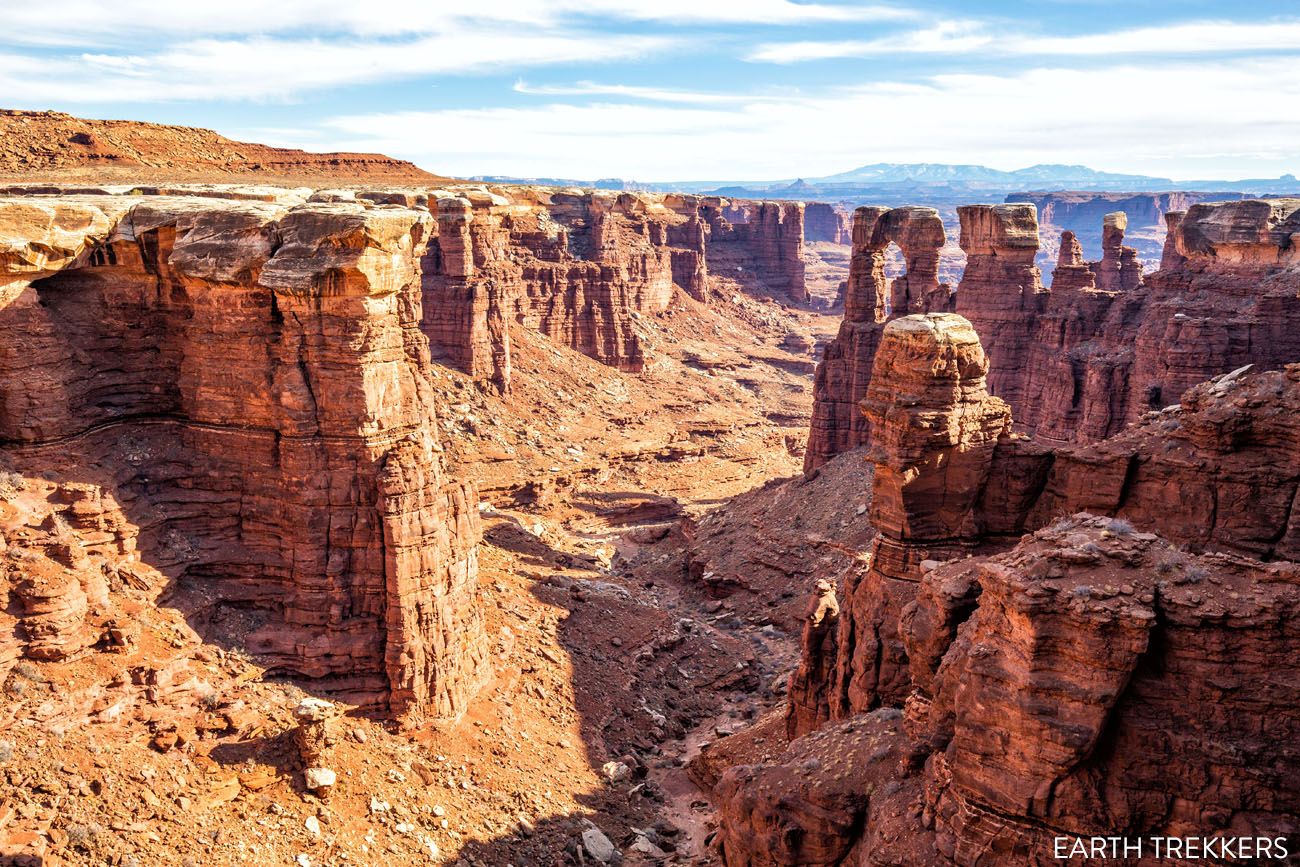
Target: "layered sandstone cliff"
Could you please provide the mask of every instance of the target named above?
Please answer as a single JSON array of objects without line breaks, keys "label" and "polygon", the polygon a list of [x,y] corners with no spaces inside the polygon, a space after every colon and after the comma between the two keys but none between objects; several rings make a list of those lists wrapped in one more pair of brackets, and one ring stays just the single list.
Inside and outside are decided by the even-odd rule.
[{"label": "layered sandstone cliff", "polygon": [[1292,419],[1300,405],[1300,363],[1270,372],[1235,371],[1187,391],[1180,406],[1150,414],[1123,435],[1094,445],[1052,447],[1012,435],[1005,404],[987,394],[984,355],[961,317],[930,314],[897,320],[885,327],[867,402],[875,465],[872,522],[880,529],[870,565],[847,577],[839,615],[805,627],[803,660],[792,683],[788,727],[795,740],[779,761],[728,770],[716,789],[723,810],[722,849],[728,865],[809,864],[933,865],[1052,864],[1052,837],[1076,834],[1286,836],[1300,832],[1300,760],[1293,752],[1296,695],[1286,684],[1299,637],[1288,614],[1300,600],[1300,526],[1293,517],[1300,490],[1300,453]]},{"label": "layered sandstone cliff", "polygon": [[[0,293],[0,450],[15,473],[54,479],[56,491],[26,513],[56,529],[77,524],[78,502],[99,503],[130,556],[170,580],[167,591],[211,640],[244,647],[348,700],[413,720],[458,715],[487,672],[486,643],[476,602],[475,549],[478,531],[473,488],[443,474],[421,317],[420,263],[432,222],[427,211],[349,203],[290,204],[198,198],[85,197],[0,201],[2,286]],[[52,565],[40,587],[16,587],[28,619],[49,609],[61,582],[70,619],[107,600],[85,559],[39,544]],[[72,621],[35,628],[4,656],[75,652],[87,644]]]},{"label": "layered sandstone cliff", "polygon": [[1150,837],[1250,838],[1250,856],[1266,862],[1293,851],[1300,800],[1297,782],[1295,691],[1284,683],[1300,637],[1288,613],[1300,600],[1300,569],[1293,563],[1271,564],[1223,555],[1188,555],[1151,534],[1132,532],[1112,520],[1084,514],[1061,519],[1000,556],[956,561],[928,573],[904,616],[903,641],[911,656],[912,686],[903,711],[890,707],[842,719],[794,741],[779,760],[728,769],[716,790],[723,807],[719,848],[728,867],[819,864],[888,867],[1085,864],[1089,859],[1058,859],[1056,838],[1112,836],[1147,840],[1143,857],[1112,859],[1127,866],[1195,862],[1157,856]]},{"label": "layered sandstone cliff", "polygon": [[1039,264],[1046,274],[1051,261],[1042,254],[1055,254],[1050,241],[1064,231],[1071,231],[1093,255],[1103,244],[1105,216],[1117,212],[1125,213],[1128,223],[1126,234],[1141,261],[1150,270],[1160,259],[1161,246],[1165,238],[1166,215],[1172,212],[1183,212],[1195,204],[1247,199],[1249,194],[1231,191],[1210,192],[1196,191],[1177,191],[1146,193],[1112,193],[1092,191],[1016,192],[1005,197],[1007,203],[1025,202],[1035,205],[1046,243],[1040,253]]},{"label": "layered sandstone cliff", "polygon": [[437,225],[423,262],[424,328],[436,357],[506,391],[510,382],[510,328],[518,327],[537,332],[621,370],[639,371],[647,360],[634,317],[662,312],[668,306],[675,285],[699,300],[708,300],[710,271],[746,274],[764,289],[793,300],[807,301],[803,260],[803,206],[797,203],[737,202],[716,198],[539,188],[447,189],[428,194]]},{"label": "layered sandstone cliff", "polygon": [[[835,455],[868,443],[868,430],[864,416],[857,410],[857,403],[865,396],[875,355],[884,327],[891,319],[912,313],[946,309],[949,303],[948,286],[938,281],[939,252],[946,240],[942,222],[934,209],[911,207],[892,209],[867,206],[856,209],[853,221],[853,252],[844,294],[844,318],[836,338],[825,349],[815,375],[813,416],[805,460],[805,471],[813,470]],[[891,244],[897,245],[904,258],[906,272],[891,280],[885,276],[886,254]]]},{"label": "layered sandstone cliff", "polygon": [[[1115,434],[1153,408],[1161,408],[1196,383],[1247,364],[1273,369],[1300,357],[1300,309],[1290,302],[1300,290],[1300,262],[1294,237],[1300,230],[1300,200],[1282,199],[1199,204],[1171,215],[1162,269],[1144,277],[1134,249],[1123,244],[1126,219],[1122,211],[1106,215],[1101,259],[1088,263],[1073,232],[1063,233],[1052,288],[1044,288],[1034,261],[1039,247],[1037,219],[1031,203],[959,207],[967,267],[949,308],[944,293],[915,295],[906,309],[893,297],[893,314],[954,309],[975,325],[989,357],[989,390],[1011,404],[1018,429],[1052,443],[1096,441]],[[868,440],[857,405],[865,395],[877,339],[854,336],[861,330],[876,334],[889,313],[865,325],[847,313],[840,339],[827,348],[819,373],[807,469]],[[854,243],[869,258],[877,242],[869,234]]]},{"label": "layered sandstone cliff", "polygon": [[824,242],[845,245],[852,244],[852,229],[853,215],[848,209],[838,205],[821,202],[808,202],[805,207],[805,240],[809,242]]},{"label": "layered sandstone cliff", "polygon": [[28,111],[0,109],[0,175],[23,177],[39,173],[43,181],[55,177],[85,177],[101,183],[110,178],[120,178],[125,182],[228,179],[237,176],[258,176],[271,179],[304,178],[428,181],[437,177],[409,162],[374,153],[317,153],[231,140],[207,129],[124,120],[87,119],[52,111]]}]

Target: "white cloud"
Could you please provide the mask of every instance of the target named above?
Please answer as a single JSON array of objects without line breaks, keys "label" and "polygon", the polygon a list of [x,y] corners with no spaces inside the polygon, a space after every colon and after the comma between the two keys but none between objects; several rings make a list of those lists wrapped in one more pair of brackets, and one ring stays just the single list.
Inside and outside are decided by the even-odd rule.
[{"label": "white cloud", "polygon": [[[1114,64],[1092,69],[1040,68],[1007,75],[943,75],[921,84],[887,82],[780,100],[750,100],[682,108],[622,101],[576,105],[557,103],[525,108],[362,114],[336,118],[326,125],[330,147],[388,152],[442,173],[580,177],[618,176],[646,180],[757,179],[828,174],[877,161],[983,163],[1010,169],[1048,160],[1176,177],[1239,177],[1245,174],[1273,175],[1296,169],[1294,142],[1300,139],[1300,116],[1277,109],[1300,101],[1300,65],[1238,59],[1221,63]],[[1151,98],[1116,99],[1116,94],[1133,94],[1136,81]]]},{"label": "white cloud", "polygon": [[1008,50],[1024,54],[1097,55],[1128,53],[1144,55],[1251,51],[1300,51],[1300,21],[1290,20],[1258,24],[1223,21],[1195,22],[1125,30],[1109,33],[1059,37],[1040,37],[1009,41]]},{"label": "white cloud", "polygon": [[759,45],[745,59],[758,62],[791,63],[838,58],[867,57],[904,53],[927,54],[972,54],[1035,56],[1078,56],[1199,54],[1259,51],[1300,51],[1300,21],[1289,19],[1260,24],[1225,21],[1190,22],[1091,34],[1064,36],[1046,36],[1016,32],[998,32],[976,21],[948,21],[931,27],[868,40],[770,42]]},{"label": "white cloud", "polygon": [[244,40],[199,40],[182,43],[154,54],[83,53],[79,55],[54,57],[0,54],[0,92],[13,94],[26,104],[99,102],[108,103],[227,99],[288,99],[306,91],[439,74],[456,74],[564,63],[581,56],[586,62],[633,58],[669,49],[676,42],[662,37],[606,35],[598,37],[572,32],[507,32],[464,28],[453,33],[393,40],[294,40],[257,37]]},{"label": "white cloud", "polygon": [[150,35],[188,40],[199,34],[213,38],[321,31],[370,37],[442,33],[465,24],[492,22],[552,28],[597,19],[664,23],[669,25],[714,23],[784,25],[844,21],[897,21],[917,17],[910,8],[870,3],[808,3],[785,0],[489,0],[465,3],[458,0],[295,0],[224,0],[220,2],[137,0],[47,0],[43,3],[9,2],[0,5],[0,41],[27,45],[99,45],[129,42]]},{"label": "white cloud", "polygon": [[731,104],[793,98],[785,94],[757,94],[727,93],[616,84],[606,84],[589,81],[580,81],[570,85],[535,85],[519,79],[512,89],[521,94],[541,96],[603,96],[682,104]]},{"label": "white cloud", "polygon": [[978,22],[947,21],[928,28],[903,32],[869,40],[805,41],[763,44],[748,54],[745,59],[756,62],[793,63],[815,60],[911,53],[943,54],[948,53],[966,53],[985,50],[995,41]]},{"label": "white cloud", "polygon": [[790,2],[786,0],[655,0],[559,0],[558,7],[573,11],[587,11],[636,20],[654,20],[669,23],[694,22],[715,22],[741,24],[793,24],[819,22],[894,21],[916,18],[919,14],[910,8],[878,4],[847,3],[837,4]]}]

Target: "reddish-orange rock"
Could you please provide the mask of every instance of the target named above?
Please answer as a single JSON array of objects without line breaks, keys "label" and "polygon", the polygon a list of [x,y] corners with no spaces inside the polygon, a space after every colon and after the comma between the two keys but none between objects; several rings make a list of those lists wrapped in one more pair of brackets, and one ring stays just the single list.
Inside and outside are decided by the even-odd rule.
[{"label": "reddish-orange rock", "polygon": [[[1161,270],[1144,277],[1131,249],[1123,245],[1123,214],[1107,216],[1103,260],[1085,264],[1077,238],[1065,233],[1051,290],[1042,288],[1033,261],[1038,242],[1033,205],[961,206],[962,244],[969,260],[956,296],[955,309],[972,322],[985,346],[990,363],[989,388],[1011,405],[1018,429],[1048,443],[1097,441],[1112,436],[1150,410],[1162,408],[1197,383],[1247,364],[1274,369],[1300,357],[1300,309],[1290,302],[1300,290],[1300,272],[1292,239],[1300,227],[1300,199],[1277,199],[1198,204],[1167,216],[1170,229]],[[807,462],[808,469],[867,439],[852,407],[865,395],[874,343],[856,336],[860,326],[845,326],[850,338],[828,346],[825,372],[819,376]]]},{"label": "reddish-orange rock", "polygon": [[1021,375],[1028,364],[1034,335],[1031,326],[1047,295],[1034,262],[1038,247],[1038,228],[1034,206],[1026,204],[995,205],[973,205],[957,208],[961,224],[960,244],[967,255],[967,265],[957,292],[956,310],[969,320],[979,334],[990,361],[988,384],[991,392],[1003,398],[1015,408],[1019,407],[1024,389]]},{"label": "reddish-orange rock", "polygon": [[317,153],[230,140],[212,130],[127,120],[103,120],[80,118],[60,112],[0,109],[0,175],[30,176],[39,173],[44,181],[53,176],[89,177],[100,183],[106,178],[120,178],[122,182],[134,185],[142,181],[243,176],[259,176],[274,179],[311,177],[356,180],[396,179],[411,182],[427,182],[437,177],[411,163],[375,153]]},{"label": "reddish-orange rock", "polygon": [[1106,214],[1103,220],[1102,247],[1102,258],[1095,266],[1098,288],[1109,291],[1129,291],[1138,287],[1142,279],[1142,271],[1135,248],[1123,246],[1124,233],[1128,226],[1126,214],[1122,211]]},{"label": "reddish-orange rock", "polygon": [[805,221],[805,240],[809,242],[824,242],[847,245],[852,243],[852,213],[842,206],[820,202],[808,202],[805,207],[804,217]]},{"label": "reddish-orange rock", "polygon": [[[805,460],[805,472],[813,470],[835,455],[870,442],[866,422],[857,405],[866,393],[871,370],[884,325],[893,318],[911,313],[948,309],[948,287],[938,282],[939,249],[946,243],[942,222],[934,209],[909,207],[894,209],[865,205],[854,212],[853,253],[844,295],[845,316],[836,339],[827,346],[817,368],[814,387],[814,408]],[[885,274],[885,255],[890,243],[898,244],[907,267],[905,273],[890,281]]]},{"label": "reddish-orange rock", "polygon": [[1279,686],[1300,644],[1300,632],[1289,613],[1300,601],[1300,569],[1294,562],[1268,564],[1231,555],[1193,555],[1120,521],[1082,514],[1055,521],[1002,555],[951,562],[926,573],[900,628],[911,659],[912,689],[903,711],[886,707],[824,724],[792,742],[777,759],[727,769],[713,790],[720,806],[720,852],[728,866],[828,864],[901,867],[1012,867],[1057,864],[1055,838],[1116,835],[1145,841],[1143,856],[1120,862],[1140,867],[1168,863],[1153,851],[1150,837],[1291,838],[1300,830],[1300,761],[1290,747],[1299,735],[1292,688]]},{"label": "reddish-orange rock", "polygon": [[805,301],[802,204],[734,202],[716,198],[533,188],[435,190],[430,204],[437,223],[423,262],[424,328],[434,356],[506,391],[510,381],[510,328],[525,327],[619,369],[638,372],[646,362],[634,317],[662,312],[668,306],[675,284],[698,300],[708,300],[710,271],[745,271],[774,292]]},{"label": "reddish-orange rock", "polygon": [[[1002,400],[989,396],[984,382],[988,364],[976,333],[962,317],[948,313],[904,316],[885,325],[863,411],[872,430],[870,457],[875,466],[869,521],[878,531],[869,568],[857,571],[844,586],[837,641],[806,647],[803,661],[791,684],[791,734],[808,731],[812,722],[871,708],[882,701],[900,701],[908,688],[906,658],[897,634],[898,613],[913,599],[922,561],[957,556],[977,544],[981,527],[974,514],[992,465],[998,440],[1010,433],[1010,412]],[[828,651],[838,654],[833,666],[823,658]],[[832,671],[829,682],[817,672]]]},{"label": "reddish-orange rock", "polygon": [[[1053,837],[1075,835],[1293,837],[1300,829],[1300,760],[1289,747],[1298,737],[1294,689],[1276,687],[1300,647],[1300,632],[1289,613],[1300,603],[1300,527],[1292,516],[1300,488],[1300,455],[1293,421],[1300,408],[1300,364],[1258,374],[1239,369],[1189,390],[1180,406],[1149,414],[1123,434],[1100,443],[1054,447],[1010,436],[1005,405],[984,391],[981,364],[956,377],[967,340],[888,339],[923,335],[946,318],[960,335],[970,329],[959,317],[911,316],[888,324],[865,405],[874,429],[875,485],[871,520],[881,529],[871,566],[848,576],[834,637],[806,629],[802,660],[792,684],[788,726],[796,738],[780,760],[728,770],[718,785],[724,858],[728,865],[808,864],[831,852],[835,863],[871,865],[1046,865],[1055,862]],[[888,769],[860,760],[862,726],[874,733],[882,755],[901,755]],[[1254,245],[1259,238],[1229,226],[1218,234]],[[862,716],[882,704],[903,707],[896,724],[884,725],[889,709]],[[1150,851],[1134,865],[1164,863]],[[827,754],[846,757],[842,765],[821,764]]]},{"label": "reddish-orange rock", "polygon": [[[1300,765],[1288,747],[1300,734],[1289,707],[1295,697],[1273,687],[1274,675],[1300,644],[1300,632],[1287,614],[1300,600],[1300,571],[1294,563],[1268,565],[1229,555],[1190,556],[1119,521],[1082,516],[1055,522],[1003,556],[982,563],[942,567],[926,577],[926,584],[946,582],[957,568],[978,583],[977,604],[937,663],[931,685],[915,697],[925,742],[935,755],[926,768],[926,783],[937,848],[948,864],[1048,864],[1054,835],[1092,835],[1120,829],[1128,836],[1289,836],[1300,830]],[[925,639],[921,607],[933,597],[922,593],[907,636]],[[1139,864],[1163,863],[1149,850]],[[990,863],[988,851],[1005,853]]]},{"label": "reddish-orange rock", "polygon": [[809,298],[805,282],[805,267],[803,255],[805,205],[799,202],[764,202],[703,198],[698,200],[699,213],[710,225],[708,257],[711,271],[724,274],[739,269],[757,277],[762,285],[797,302],[806,302]]},{"label": "reddish-orange rock", "polygon": [[[7,336],[0,358],[0,439],[17,470],[93,486],[122,506],[142,562],[171,576],[177,597],[211,640],[238,644],[353,701],[408,718],[457,715],[486,675],[486,642],[476,604],[475,553],[478,531],[473,489],[443,476],[438,451],[427,342],[421,333],[420,261],[432,220],[425,211],[355,202],[289,204],[197,198],[90,197],[74,200],[3,200],[0,215],[7,237],[32,239],[6,248],[0,321]],[[29,620],[60,598],[79,610],[78,593],[54,580],[22,591]]]}]

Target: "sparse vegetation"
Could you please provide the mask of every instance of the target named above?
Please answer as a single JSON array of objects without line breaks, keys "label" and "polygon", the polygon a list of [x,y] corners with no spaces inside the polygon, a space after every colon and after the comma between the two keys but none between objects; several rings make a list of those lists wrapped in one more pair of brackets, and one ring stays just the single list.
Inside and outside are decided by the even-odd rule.
[{"label": "sparse vegetation", "polygon": [[1115,518],[1109,521],[1106,528],[1114,535],[1121,538],[1131,536],[1135,531],[1135,527],[1128,521],[1123,519]]},{"label": "sparse vegetation", "polygon": [[25,660],[17,663],[11,670],[4,686],[5,691],[12,696],[17,697],[24,695],[33,684],[45,683],[46,679],[37,667],[31,663]]},{"label": "sparse vegetation", "polygon": [[33,663],[24,660],[17,663],[12,670],[12,675],[31,681],[38,682],[44,682],[46,678],[42,675],[40,671]]},{"label": "sparse vegetation", "polygon": [[76,849],[89,850],[102,829],[99,825],[73,823],[66,826],[64,830],[68,838],[68,847]]},{"label": "sparse vegetation", "polygon": [[0,471],[0,496],[10,497],[27,489],[27,481],[20,473],[8,471]]},{"label": "sparse vegetation", "polygon": [[1155,567],[1158,574],[1162,576],[1169,577],[1175,574],[1183,562],[1180,557],[1173,553],[1167,553],[1156,562]]}]

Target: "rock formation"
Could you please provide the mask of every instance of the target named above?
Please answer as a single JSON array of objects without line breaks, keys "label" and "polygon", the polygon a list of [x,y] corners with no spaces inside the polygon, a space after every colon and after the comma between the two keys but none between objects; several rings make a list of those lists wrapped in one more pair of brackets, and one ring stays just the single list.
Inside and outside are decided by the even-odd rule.
[{"label": "rock formation", "polygon": [[852,243],[852,224],[853,218],[851,212],[840,206],[822,202],[809,202],[805,207],[805,240],[809,242],[824,242],[847,245]]},{"label": "rock formation", "polygon": [[498,191],[465,189],[432,192],[430,206],[436,218],[436,233],[429,243],[423,266],[424,328],[436,357],[506,391],[510,381],[510,327],[527,328],[621,370],[639,371],[646,359],[634,317],[662,312],[670,302],[674,284],[701,301],[709,297],[709,271],[749,271],[767,288],[796,300],[806,300],[802,256],[802,204],[752,203],[702,197],[504,187]]},{"label": "rock formation", "polygon": [[27,175],[39,173],[45,181],[54,176],[87,176],[100,183],[112,177],[133,185],[148,180],[212,179],[254,175],[270,178],[346,177],[352,180],[404,180],[408,182],[427,182],[437,177],[406,161],[371,153],[316,153],[230,140],[211,130],[134,121],[85,119],[54,111],[0,110],[0,175]]},{"label": "rock formation", "polygon": [[716,271],[745,270],[757,276],[766,287],[796,302],[806,302],[809,298],[805,284],[805,267],[803,259],[804,224],[804,204],[798,202],[734,201],[712,198],[695,199],[700,213],[710,226],[710,260],[716,262]]},{"label": "rock formation", "polygon": [[[951,313],[900,317],[884,327],[863,412],[872,431],[870,457],[875,467],[869,521],[878,530],[869,569],[859,569],[843,587],[844,602],[835,643],[808,653],[792,681],[789,726],[792,736],[811,730],[816,722],[871,708],[882,701],[900,700],[908,686],[905,657],[897,634],[898,613],[913,599],[922,561],[958,556],[974,548],[981,528],[974,514],[984,482],[989,476],[997,442],[1010,433],[1010,413],[1004,401],[989,395],[984,382],[988,367],[981,343],[967,321]],[[817,677],[819,671],[832,671],[830,678]],[[832,665],[825,661],[828,651],[836,658]]]},{"label": "rock formation", "polygon": [[[942,223],[935,209],[910,207],[891,209],[865,205],[854,212],[853,253],[844,295],[845,316],[836,339],[827,346],[816,371],[814,412],[805,459],[805,471],[812,471],[834,455],[868,443],[867,425],[856,404],[865,395],[874,358],[886,323],[896,316],[948,308],[948,287],[938,282],[939,251],[946,240]],[[891,243],[899,245],[908,270],[891,281],[885,275],[885,253]]]},{"label": "rock formation", "polygon": [[[115,544],[172,580],[170,590],[214,641],[237,643],[353,702],[415,720],[457,715],[487,674],[486,643],[476,601],[477,500],[471,485],[444,477],[421,320],[420,261],[432,220],[425,211],[349,203],[290,204],[197,198],[96,197],[0,200],[0,321],[8,338],[0,346],[0,449],[16,472],[58,480],[25,510],[53,528],[43,555],[53,563],[20,583],[25,655],[67,655],[87,645],[80,624],[105,603],[103,589],[77,562],[90,540],[65,544],[57,538],[65,525],[104,524],[111,535],[92,535],[95,544]],[[242,611],[238,635],[224,633],[227,614]]]},{"label": "rock formation", "polygon": [[1008,194],[1004,200],[1008,203],[1031,203],[1036,207],[1045,243],[1039,257],[1039,265],[1046,274],[1052,263],[1044,254],[1055,254],[1049,241],[1064,231],[1070,231],[1078,238],[1090,255],[1095,256],[1103,246],[1105,216],[1120,211],[1127,216],[1126,241],[1135,248],[1137,257],[1148,270],[1153,270],[1158,262],[1166,231],[1167,213],[1184,211],[1194,204],[1238,200],[1250,197],[1240,192],[1175,191],[1148,193],[1113,193],[1094,191],[1058,191]]},{"label": "rock formation", "polygon": [[944,314],[903,318],[886,326],[865,406],[871,421],[875,476],[871,520],[880,530],[870,566],[848,578],[834,637],[805,630],[804,658],[792,683],[788,727],[797,738],[777,761],[728,770],[715,790],[722,806],[721,846],[727,865],[834,863],[884,865],[1052,864],[1054,836],[1099,834],[1282,837],[1300,832],[1300,758],[1287,746],[1297,737],[1294,690],[1275,688],[1277,671],[1291,668],[1300,635],[1288,613],[1300,600],[1300,528],[1293,509],[1300,492],[1300,445],[1292,421],[1300,404],[1300,363],[1262,374],[1240,369],[1189,390],[1178,407],[1150,413],[1123,435],[1095,444],[1051,447],[1011,434],[1005,405],[985,390],[983,357],[966,321]]},{"label": "rock formation", "polygon": [[[1144,277],[1132,249],[1123,245],[1123,214],[1107,216],[1102,260],[1087,264],[1074,233],[1063,233],[1052,289],[1043,288],[1033,259],[1039,242],[1032,204],[958,207],[968,264],[955,296],[955,309],[975,325],[989,357],[989,390],[1011,404],[1018,430],[1050,443],[1097,441],[1115,434],[1153,408],[1160,409],[1196,383],[1248,364],[1272,369],[1300,357],[1300,311],[1290,302],[1300,290],[1300,266],[1293,237],[1300,229],[1300,199],[1195,204],[1186,214],[1172,211],[1162,270]],[[806,467],[811,470],[832,456],[867,441],[866,425],[854,407],[865,396],[876,340],[858,335],[879,328],[881,322],[847,310],[840,338],[827,347],[820,371]],[[907,312],[947,309],[939,302],[911,302]],[[859,241],[868,257],[876,241],[869,234]]]},{"label": "rock formation", "polygon": [[[658,202],[651,203],[631,194],[563,192],[538,195],[538,201],[511,201],[495,193],[467,191],[435,197],[432,208],[437,218],[437,234],[429,245],[424,272],[425,313],[424,328],[436,356],[507,389],[509,381],[509,322],[528,328],[622,370],[640,370],[645,358],[631,316],[661,312],[671,299],[675,271],[669,231],[687,220]],[[702,278],[691,268],[687,290],[703,293]],[[703,246],[697,249],[697,264],[702,264]]]},{"label": "rock formation", "polygon": [[1123,242],[1128,223],[1126,214],[1122,211],[1108,214],[1103,219],[1102,256],[1095,269],[1098,287],[1103,290],[1120,292],[1136,289],[1141,282],[1142,272],[1141,266],[1137,261],[1137,252],[1135,248],[1124,246]]}]

